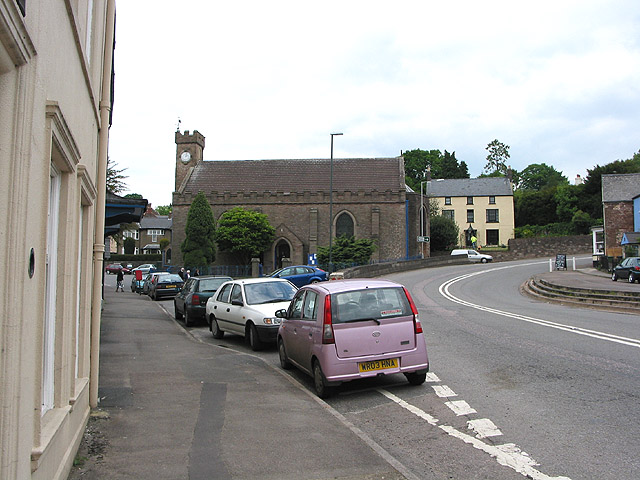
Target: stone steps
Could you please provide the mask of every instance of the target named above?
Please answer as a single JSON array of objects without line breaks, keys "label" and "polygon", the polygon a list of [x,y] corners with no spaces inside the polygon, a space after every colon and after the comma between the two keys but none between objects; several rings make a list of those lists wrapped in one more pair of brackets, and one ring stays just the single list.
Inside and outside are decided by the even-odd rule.
[{"label": "stone steps", "polygon": [[596,289],[573,287],[554,283],[540,276],[533,276],[522,287],[523,292],[535,298],[547,301],[551,301],[578,306],[592,307],[631,313],[640,313],[640,289],[636,292],[613,290]]}]

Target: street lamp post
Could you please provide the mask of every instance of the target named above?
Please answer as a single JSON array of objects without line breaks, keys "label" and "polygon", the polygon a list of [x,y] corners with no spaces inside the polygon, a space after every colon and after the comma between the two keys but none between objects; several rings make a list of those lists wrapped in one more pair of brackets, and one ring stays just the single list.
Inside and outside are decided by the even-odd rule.
[{"label": "street lamp post", "polygon": [[343,133],[330,133],[331,141],[331,145],[330,168],[330,187],[329,210],[330,223],[329,240],[329,273],[332,273],[333,269],[332,260],[332,246],[333,224],[333,159],[333,137],[336,136],[343,135]]},{"label": "street lamp post", "polygon": [[425,233],[424,231],[425,219],[424,202],[423,185],[429,182],[425,180],[420,182],[421,194],[420,192],[421,198],[420,221],[421,222],[420,229],[420,234],[423,239],[421,243],[421,255],[424,259],[424,237]]}]

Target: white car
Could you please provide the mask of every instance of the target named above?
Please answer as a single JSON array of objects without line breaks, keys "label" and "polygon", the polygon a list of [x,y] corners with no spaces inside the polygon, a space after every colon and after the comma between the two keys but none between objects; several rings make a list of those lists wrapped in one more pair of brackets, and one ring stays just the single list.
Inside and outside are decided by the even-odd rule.
[{"label": "white car", "polygon": [[206,303],[206,319],[213,337],[217,339],[222,338],[225,332],[237,334],[245,337],[254,351],[262,348],[264,343],[275,343],[281,319],[274,314],[278,310],[288,308],[291,300],[297,291],[297,287],[287,280],[266,277],[249,279],[235,280],[222,284],[214,295]]},{"label": "white car", "polygon": [[144,274],[148,274],[151,270],[155,270],[157,269],[156,265],[152,264],[143,264],[133,269],[132,272],[135,276],[135,271],[140,271]]},{"label": "white car", "polygon": [[491,262],[494,258],[490,255],[480,253],[475,250],[469,249],[454,249],[451,253],[451,255],[466,255],[471,262],[479,262],[484,263]]}]

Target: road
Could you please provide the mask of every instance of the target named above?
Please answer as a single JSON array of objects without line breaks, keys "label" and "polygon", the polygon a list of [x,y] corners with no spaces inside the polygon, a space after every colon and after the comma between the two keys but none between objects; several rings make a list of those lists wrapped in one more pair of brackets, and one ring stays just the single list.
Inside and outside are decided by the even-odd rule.
[{"label": "road", "polygon": [[[418,306],[428,345],[432,370],[425,386],[409,387],[401,375],[343,385],[335,396],[327,400],[328,407],[389,457],[403,466],[407,478],[532,478],[611,479],[640,478],[638,400],[640,374],[639,329],[637,316],[543,303],[521,295],[518,288],[531,275],[549,270],[548,260],[469,265],[405,272],[386,277],[408,286]],[[216,341],[203,325],[188,330],[203,342],[251,353],[241,338],[229,335]],[[277,352],[273,347],[257,354],[275,368],[279,368]],[[312,389],[310,378],[294,371],[291,378],[305,388]],[[171,300],[157,303],[171,315],[173,310]]]}]

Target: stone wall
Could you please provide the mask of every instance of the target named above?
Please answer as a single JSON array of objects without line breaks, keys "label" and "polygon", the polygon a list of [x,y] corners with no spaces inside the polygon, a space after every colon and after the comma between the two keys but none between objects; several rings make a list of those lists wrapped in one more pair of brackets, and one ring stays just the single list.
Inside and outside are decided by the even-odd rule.
[{"label": "stone wall", "polygon": [[508,241],[509,250],[505,252],[487,252],[494,257],[494,261],[504,261],[528,258],[553,257],[558,253],[570,255],[574,255],[591,254],[593,250],[591,235],[576,235],[574,236],[546,237],[520,238],[512,239]]}]

